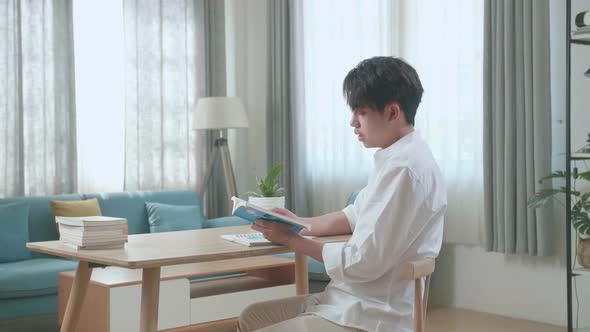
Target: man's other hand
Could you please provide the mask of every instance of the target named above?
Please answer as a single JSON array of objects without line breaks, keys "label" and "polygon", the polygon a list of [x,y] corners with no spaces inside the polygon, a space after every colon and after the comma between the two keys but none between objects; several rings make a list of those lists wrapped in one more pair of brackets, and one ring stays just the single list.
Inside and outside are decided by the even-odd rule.
[{"label": "man's other hand", "polygon": [[262,233],[262,234],[267,240],[289,247],[290,242],[294,237],[298,236],[291,228],[290,226],[275,222],[262,220],[258,218],[251,228]]}]

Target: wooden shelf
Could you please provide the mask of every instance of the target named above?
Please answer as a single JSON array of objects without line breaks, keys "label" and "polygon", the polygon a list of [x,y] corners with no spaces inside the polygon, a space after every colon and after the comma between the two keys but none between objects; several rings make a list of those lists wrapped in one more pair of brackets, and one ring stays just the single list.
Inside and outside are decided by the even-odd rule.
[{"label": "wooden shelf", "polygon": [[571,158],[573,160],[590,160],[590,153],[572,153]]},{"label": "wooden shelf", "polygon": [[573,44],[586,45],[590,45],[590,38],[586,39],[582,39],[578,38],[579,39],[571,39],[571,43]]},{"label": "wooden shelf", "polygon": [[584,33],[576,34],[572,33],[571,36],[570,41],[571,39],[571,43],[575,44],[590,45],[590,32],[586,32]]}]

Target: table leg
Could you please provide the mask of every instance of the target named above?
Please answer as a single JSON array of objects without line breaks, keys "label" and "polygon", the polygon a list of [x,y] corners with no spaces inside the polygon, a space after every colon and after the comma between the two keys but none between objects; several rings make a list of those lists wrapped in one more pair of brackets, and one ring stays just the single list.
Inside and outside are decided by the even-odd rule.
[{"label": "table leg", "polygon": [[153,332],[157,331],[158,321],[159,289],[160,291],[160,267],[148,268],[143,269],[142,289],[141,298],[140,332]]},{"label": "table leg", "polygon": [[309,293],[308,270],[308,266],[307,259],[306,255],[299,253],[295,253],[295,273],[296,295],[305,295]]},{"label": "table leg", "polygon": [[83,261],[79,261],[78,268],[77,268],[72,286],[68,299],[64,316],[60,331],[63,332],[75,332],[82,308],[88,285],[92,271],[89,267],[87,262]]}]

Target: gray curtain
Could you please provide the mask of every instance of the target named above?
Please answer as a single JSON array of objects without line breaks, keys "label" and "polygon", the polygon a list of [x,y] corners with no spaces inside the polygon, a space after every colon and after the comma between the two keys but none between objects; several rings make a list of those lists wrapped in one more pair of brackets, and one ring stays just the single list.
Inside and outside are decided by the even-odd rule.
[{"label": "gray curtain", "polygon": [[[226,95],[225,43],[225,38],[224,1],[211,0],[207,0],[203,2],[205,9],[202,16],[204,24],[204,36],[206,55],[205,59],[206,77],[206,91],[205,95],[214,97]],[[208,187],[204,205],[206,215],[210,218],[231,215],[231,203],[226,192],[220,158],[214,166],[211,178]],[[210,149],[213,145],[216,139],[220,137],[220,132],[216,130],[207,133],[207,142],[206,146]],[[208,160],[210,150],[203,156],[206,156],[205,160]],[[227,130],[223,130],[223,134],[227,139]]]},{"label": "gray curtain", "polygon": [[72,24],[72,2],[65,0],[0,0],[0,183],[0,196],[46,195],[75,192],[77,176],[76,169],[76,143],[73,41]]},{"label": "gray curtain", "polygon": [[534,210],[527,208],[527,198],[533,195],[540,185],[537,180],[551,172],[551,140],[549,18],[549,0],[486,0],[485,6],[484,45],[484,150],[485,248],[489,251],[535,255],[551,255],[554,248],[552,234],[554,222],[550,208]]},{"label": "gray curtain", "polygon": [[292,141],[290,95],[291,91],[290,82],[290,44],[291,40],[290,31],[290,0],[276,0],[269,3],[269,82],[268,108],[269,112],[267,127],[269,140],[268,153],[269,169],[278,164],[283,164],[284,168],[279,179],[279,184],[285,188],[286,208],[292,208],[293,197],[292,160]]},{"label": "gray curtain", "polygon": [[192,130],[191,116],[198,99],[225,85],[214,81],[211,76],[225,76],[225,69],[211,65],[212,59],[208,46],[210,33],[220,33],[219,30],[209,31],[208,20],[211,10],[211,1],[176,0],[172,1],[151,0],[133,1],[124,1],[125,47],[125,97],[126,129],[125,172],[125,190],[168,189],[197,189],[206,167],[207,133]]}]

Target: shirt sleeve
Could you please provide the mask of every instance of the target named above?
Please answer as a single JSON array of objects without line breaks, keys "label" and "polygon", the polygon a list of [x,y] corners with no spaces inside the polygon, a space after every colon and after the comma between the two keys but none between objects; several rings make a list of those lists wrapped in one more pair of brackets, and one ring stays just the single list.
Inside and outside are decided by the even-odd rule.
[{"label": "shirt sleeve", "polygon": [[355,208],[354,203],[345,207],[342,211],[345,215],[352,231],[354,231],[355,226],[357,221],[357,214]]},{"label": "shirt sleeve", "polygon": [[350,283],[357,283],[371,281],[379,278],[394,266],[398,265],[404,253],[415,239],[419,230],[423,227],[428,218],[421,207],[425,196],[423,188],[407,168],[397,168],[382,177],[371,194],[364,198],[366,200],[358,210],[346,207],[343,211],[349,219],[348,211],[355,222],[355,228],[353,234],[347,243],[326,243],[323,247],[322,254],[327,273],[332,279]]},{"label": "shirt sleeve", "polygon": [[364,198],[365,188],[364,188],[360,190],[360,191],[357,195],[353,203],[345,207],[342,211],[345,215],[348,221],[350,227],[352,231],[354,231],[357,221],[358,211],[358,207]]}]

